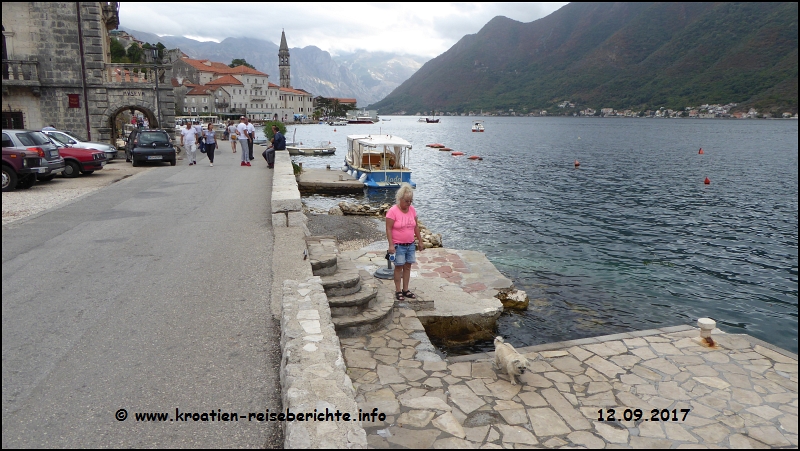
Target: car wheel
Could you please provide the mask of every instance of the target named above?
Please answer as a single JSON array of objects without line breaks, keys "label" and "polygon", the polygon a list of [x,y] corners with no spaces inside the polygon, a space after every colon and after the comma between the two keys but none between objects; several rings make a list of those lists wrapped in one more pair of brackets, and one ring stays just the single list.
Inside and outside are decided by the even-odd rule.
[{"label": "car wheel", "polygon": [[82,174],[86,175],[90,175],[94,173],[96,171],[92,170],[84,170],[86,171],[81,171]]},{"label": "car wheel", "polygon": [[16,188],[17,182],[17,177],[16,173],[7,166],[3,164],[2,169],[2,192],[7,192],[12,191]]},{"label": "car wheel", "polygon": [[28,189],[32,187],[35,183],[36,181],[36,176],[32,174],[20,179],[17,183],[17,188],[22,189]]},{"label": "car wheel", "polygon": [[69,178],[74,178],[79,176],[80,172],[80,166],[77,162],[70,160],[65,162],[66,166],[63,172],[64,177]]},{"label": "car wheel", "polygon": [[172,166],[176,166],[176,159],[172,159],[171,161],[170,159],[170,165]]},{"label": "car wheel", "polygon": [[38,181],[47,182],[53,180],[54,177],[55,179],[56,174],[49,174],[51,175],[40,176],[36,176]]},{"label": "car wheel", "polygon": [[131,154],[131,162],[133,167],[138,167],[139,165],[139,164]]}]

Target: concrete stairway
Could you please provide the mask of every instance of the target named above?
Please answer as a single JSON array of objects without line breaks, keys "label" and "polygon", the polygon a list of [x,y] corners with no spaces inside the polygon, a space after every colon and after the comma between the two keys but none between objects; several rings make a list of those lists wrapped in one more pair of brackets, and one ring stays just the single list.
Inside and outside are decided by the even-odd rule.
[{"label": "concrete stairway", "polygon": [[366,271],[357,269],[353,262],[339,255],[334,236],[306,237],[313,274],[320,276],[329,304],[332,318],[337,334],[342,338],[364,335],[383,327],[392,321],[394,301],[392,292],[388,292]]}]

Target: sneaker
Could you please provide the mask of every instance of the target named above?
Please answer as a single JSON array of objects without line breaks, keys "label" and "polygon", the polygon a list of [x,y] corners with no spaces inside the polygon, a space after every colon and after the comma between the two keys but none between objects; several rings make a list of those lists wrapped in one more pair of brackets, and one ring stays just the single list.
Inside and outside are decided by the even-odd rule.
[{"label": "sneaker", "polygon": [[245,162],[242,161],[240,165],[241,166],[246,166]]},{"label": "sneaker", "polygon": [[248,162],[247,161],[246,166],[250,167],[252,165],[250,164],[252,163]]},{"label": "sneaker", "polygon": [[213,163],[210,163],[210,167],[213,167]]}]

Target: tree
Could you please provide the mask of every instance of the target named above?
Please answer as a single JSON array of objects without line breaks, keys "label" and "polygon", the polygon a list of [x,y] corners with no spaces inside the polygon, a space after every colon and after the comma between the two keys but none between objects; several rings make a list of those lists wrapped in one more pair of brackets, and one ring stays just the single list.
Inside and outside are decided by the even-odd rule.
[{"label": "tree", "polygon": [[271,140],[274,136],[272,129],[272,125],[277,125],[281,133],[285,136],[286,132],[286,126],[280,121],[265,121],[264,124],[264,133],[268,140]]},{"label": "tree", "polygon": [[138,45],[134,43],[129,46],[126,53],[128,62],[133,63],[140,63],[143,55],[143,51]]},{"label": "tree", "polygon": [[246,60],[242,58],[242,59],[237,58],[232,60],[232,61],[229,65],[231,68],[243,65],[250,68],[255,69],[255,67],[250,64],[246,62]]},{"label": "tree", "polygon": [[110,45],[111,63],[123,63],[126,56],[126,52],[124,46],[116,38],[112,38]]}]

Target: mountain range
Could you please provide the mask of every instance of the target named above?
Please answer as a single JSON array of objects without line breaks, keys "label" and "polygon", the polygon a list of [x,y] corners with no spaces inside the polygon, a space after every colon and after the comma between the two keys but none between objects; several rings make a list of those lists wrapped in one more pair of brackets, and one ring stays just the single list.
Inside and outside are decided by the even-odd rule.
[{"label": "mountain range", "polygon": [[384,99],[370,106],[385,114],[436,110],[453,112],[510,110],[523,113],[540,109],[554,109],[563,101],[574,102],[577,108],[655,108],[663,106],[676,109],[708,103],[738,103],[742,106],[797,112],[798,94],[798,3],[651,3],[570,3],[548,16],[530,23],[523,23],[501,16],[493,18],[478,33],[465,36],[446,52],[428,62]]},{"label": "mountain range", "polygon": [[[316,96],[348,98],[356,98],[360,107],[378,101],[387,95],[415,72],[428,60],[424,57],[383,52],[366,52],[348,53],[335,56],[313,45],[302,48],[290,48],[291,79],[293,87],[303,89]],[[179,36],[160,36],[150,33],[119,27],[138,39],[153,44],[160,42],[170,49],[178,48],[193,59],[207,59],[228,64],[235,58],[243,58],[257,69],[270,75],[272,83],[279,84],[278,57],[279,46],[269,41],[249,38],[227,38],[219,43],[208,41],[203,42]]]}]

